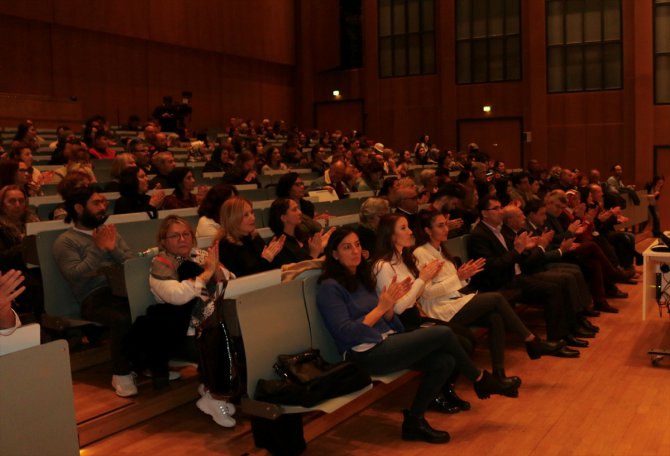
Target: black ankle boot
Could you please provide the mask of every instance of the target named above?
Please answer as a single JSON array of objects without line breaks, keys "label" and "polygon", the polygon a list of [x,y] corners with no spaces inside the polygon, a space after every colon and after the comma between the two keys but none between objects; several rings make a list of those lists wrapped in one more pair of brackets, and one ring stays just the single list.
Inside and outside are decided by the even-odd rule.
[{"label": "black ankle boot", "polygon": [[506,376],[504,368],[493,368],[493,376],[503,385],[507,388],[509,388],[509,392],[502,394],[509,397],[518,397],[518,389],[522,383],[521,379],[517,376],[513,376],[509,377]]},{"label": "black ankle boot", "polygon": [[449,405],[457,408],[462,411],[467,411],[471,409],[471,406],[469,402],[464,400],[457,395],[453,384],[450,384],[444,388],[443,391],[444,402]]},{"label": "black ankle boot", "polygon": [[402,428],[402,439],[412,441],[423,441],[429,443],[433,443],[437,444],[449,442],[450,436],[448,432],[434,429],[427,422],[424,417],[416,417],[410,414],[408,410],[403,410],[404,418]]},{"label": "black ankle boot", "polygon": [[516,397],[515,393],[518,397],[518,392],[515,392],[516,388],[505,386],[493,375],[486,370],[483,370],[482,378],[474,383],[474,388],[477,395],[480,399],[485,399],[490,397],[490,395],[495,394],[502,395],[508,397]]},{"label": "black ankle boot", "polygon": [[433,400],[429,405],[429,409],[436,411],[440,413],[453,414],[458,413],[462,410],[458,406],[451,403],[446,400],[444,395],[441,394]]}]

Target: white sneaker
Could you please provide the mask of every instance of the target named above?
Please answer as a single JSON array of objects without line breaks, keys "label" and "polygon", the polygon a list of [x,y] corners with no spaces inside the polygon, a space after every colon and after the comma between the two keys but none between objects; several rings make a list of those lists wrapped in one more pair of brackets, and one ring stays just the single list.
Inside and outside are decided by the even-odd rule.
[{"label": "white sneaker", "polygon": [[117,395],[121,397],[127,397],[137,395],[138,391],[135,382],[135,375],[136,374],[132,373],[127,375],[113,375],[111,383],[114,388]]},{"label": "white sneaker", "polygon": [[[169,372],[168,370],[168,375],[169,381],[172,381],[177,380],[181,378],[181,376],[180,372],[170,370]],[[141,374],[146,377],[151,378],[153,377],[153,373],[148,368],[141,372]]]},{"label": "white sneaker", "polygon": [[[236,412],[235,404],[224,401],[218,401],[223,403],[229,415],[233,416]],[[198,388],[198,392],[201,397],[208,396],[213,400],[216,400],[212,398],[211,397],[204,384],[200,384]]]},{"label": "white sneaker", "polygon": [[[217,400],[211,397],[210,393],[205,393],[205,395],[198,400],[196,404],[201,411],[211,416],[216,423],[224,427],[233,427],[236,423],[235,419],[231,416],[234,411],[234,406],[226,401]],[[232,407],[233,412],[230,411]]]}]

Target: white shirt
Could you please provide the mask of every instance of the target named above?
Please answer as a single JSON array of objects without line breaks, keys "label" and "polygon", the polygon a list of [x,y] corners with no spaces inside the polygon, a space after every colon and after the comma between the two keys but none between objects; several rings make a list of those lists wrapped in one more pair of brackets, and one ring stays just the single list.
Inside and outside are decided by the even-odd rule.
[{"label": "white shirt", "polygon": [[8,336],[12,334],[15,330],[21,326],[21,322],[18,316],[14,310],[15,309],[11,309],[14,314],[15,318],[15,322],[13,327],[2,329],[0,329],[0,336]]},{"label": "white shirt", "polygon": [[[432,280],[426,284],[423,294],[419,297],[419,301],[423,310],[429,317],[446,321],[450,321],[476,294],[471,294],[463,295],[458,291],[468,283],[465,281],[461,281],[457,274],[457,270],[454,264],[450,261],[445,261],[444,265]],[[414,249],[414,255],[417,260],[417,264],[419,269],[435,259],[446,260],[441,252],[429,243],[427,243]]]},{"label": "white shirt", "polygon": [[391,262],[381,260],[375,263],[373,270],[376,280],[376,290],[378,295],[381,295],[383,289],[391,284],[394,276],[397,276],[396,281],[399,282],[409,277],[414,281],[410,290],[394,304],[394,313],[400,314],[415,305],[419,297],[424,292],[425,283],[422,279],[416,278],[403,262],[394,255],[394,260]]}]

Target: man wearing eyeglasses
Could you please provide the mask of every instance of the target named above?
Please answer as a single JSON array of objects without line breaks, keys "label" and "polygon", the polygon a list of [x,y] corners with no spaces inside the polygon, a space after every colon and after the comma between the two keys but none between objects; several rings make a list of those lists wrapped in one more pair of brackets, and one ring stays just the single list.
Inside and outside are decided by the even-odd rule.
[{"label": "man wearing eyeglasses", "polygon": [[511,303],[520,302],[543,305],[548,340],[559,343],[560,348],[550,354],[559,357],[574,358],[580,355],[579,351],[567,347],[564,343],[569,334],[569,326],[564,306],[561,298],[562,294],[559,285],[521,273],[520,261],[524,252],[535,246],[536,241],[526,231],[513,239],[505,238],[501,231],[503,223],[503,213],[500,201],[492,197],[486,196],[478,202],[481,218],[473,230],[468,241],[468,252],[471,259],[486,258],[486,264],[483,271],[472,277],[470,285],[481,292],[496,291],[502,293]]},{"label": "man wearing eyeglasses", "polygon": [[129,247],[117,232],[115,225],[106,225],[108,201],[96,187],[82,187],[72,191],[65,202],[67,212],[66,223],[73,222],[73,226],[59,236],[54,243],[53,248],[54,259],[81,307],[81,315],[85,319],[103,324],[110,329],[111,341],[110,347],[113,373],[112,384],[118,395],[124,397],[137,394],[129,360],[121,352],[122,343],[131,326],[130,310],[127,299],[113,295],[106,275],[101,270],[121,264],[134,256]]}]

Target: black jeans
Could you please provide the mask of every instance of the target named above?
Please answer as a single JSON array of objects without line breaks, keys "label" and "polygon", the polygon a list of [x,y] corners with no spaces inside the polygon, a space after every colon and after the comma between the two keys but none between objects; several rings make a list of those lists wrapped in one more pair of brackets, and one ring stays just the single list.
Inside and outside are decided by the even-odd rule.
[{"label": "black jeans", "polygon": [[480,374],[480,370],[474,366],[469,358],[460,345],[454,332],[446,326],[437,325],[430,327],[391,335],[371,349],[363,352],[358,352],[351,350],[347,352],[346,358],[358,364],[372,375],[382,375],[409,368],[418,370],[424,373],[409,411],[415,416],[423,416],[429,405],[441,392],[455,367],[471,381],[476,381]]},{"label": "black jeans", "polygon": [[508,328],[525,340],[531,333],[511,307],[503,295],[497,292],[479,293],[460,309],[449,322],[463,325],[480,324],[489,328],[490,333],[488,339],[493,369],[504,368],[505,327]]},{"label": "black jeans", "polygon": [[110,288],[104,287],[93,292],[86,297],[81,305],[81,314],[84,319],[99,323],[109,328],[111,340],[110,349],[112,364],[112,370],[114,375],[129,375],[131,371],[130,361],[122,354],[122,344],[131,327],[131,318],[129,306],[127,299],[119,297],[113,295]]}]

